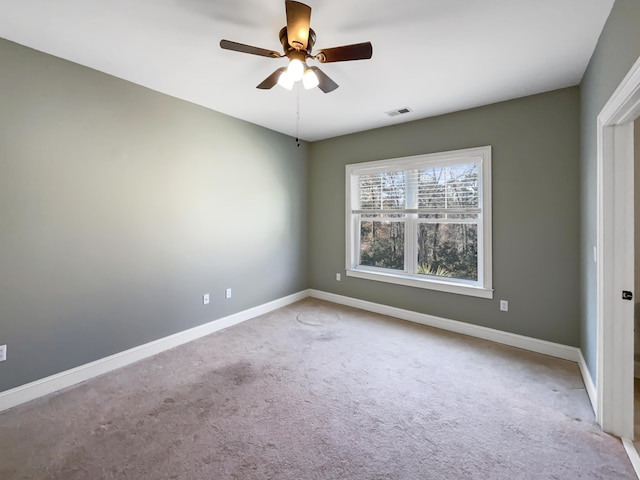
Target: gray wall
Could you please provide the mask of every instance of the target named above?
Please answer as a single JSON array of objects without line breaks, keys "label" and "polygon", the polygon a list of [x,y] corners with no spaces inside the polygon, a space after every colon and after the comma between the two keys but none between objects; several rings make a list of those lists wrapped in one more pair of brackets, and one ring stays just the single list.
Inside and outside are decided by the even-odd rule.
[{"label": "gray wall", "polygon": [[596,244],[596,126],[597,116],[619,84],[640,55],[640,0],[617,0],[605,26],[581,84],[581,163],[580,167],[581,201],[581,316],[581,348],[594,381],[596,370],[596,266],[593,260],[593,248]]},{"label": "gray wall", "polygon": [[[307,144],[298,149],[290,138],[0,39],[0,344],[8,344],[8,360],[0,364],[0,391],[26,383],[295,292],[306,288],[306,184]],[[202,293],[211,292],[211,305],[202,306]],[[233,299],[224,300],[224,287],[233,287]]]},{"label": "gray wall", "polygon": [[[452,114],[317,142],[310,145],[309,185],[309,279],[312,288],[574,346],[579,344],[579,308],[577,287],[579,283],[579,182],[579,90],[575,87]],[[347,277],[340,282],[335,281],[335,272],[345,272],[345,164],[479,146],[491,145],[493,149],[493,266],[495,295],[493,300],[482,299]],[[499,299],[509,300],[509,313],[499,312]]]}]

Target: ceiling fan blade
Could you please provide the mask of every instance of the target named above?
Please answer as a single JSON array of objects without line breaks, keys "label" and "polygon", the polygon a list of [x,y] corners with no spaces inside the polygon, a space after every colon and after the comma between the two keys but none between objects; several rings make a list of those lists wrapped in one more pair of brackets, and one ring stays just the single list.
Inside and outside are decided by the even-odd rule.
[{"label": "ceiling fan blade", "polygon": [[299,2],[290,0],[285,1],[287,24],[287,32],[288,42],[291,47],[297,50],[306,50],[308,43],[310,25],[311,7]]},{"label": "ceiling fan blade", "polygon": [[354,44],[320,50],[315,57],[322,63],[368,59],[372,58],[372,45],[369,41],[364,43]]},{"label": "ceiling fan blade", "polygon": [[286,71],[286,67],[282,67],[275,71],[255,88],[262,89],[270,89],[274,87],[278,82],[278,80],[282,72]]},{"label": "ceiling fan blade", "polygon": [[274,58],[279,58],[283,56],[278,52],[257,47],[247,45],[223,39],[220,42],[220,47],[224,49],[245,53],[267,57]]},{"label": "ceiling fan blade", "polygon": [[310,67],[315,73],[319,81],[318,87],[325,93],[329,93],[338,88],[338,85],[319,68],[315,66]]}]

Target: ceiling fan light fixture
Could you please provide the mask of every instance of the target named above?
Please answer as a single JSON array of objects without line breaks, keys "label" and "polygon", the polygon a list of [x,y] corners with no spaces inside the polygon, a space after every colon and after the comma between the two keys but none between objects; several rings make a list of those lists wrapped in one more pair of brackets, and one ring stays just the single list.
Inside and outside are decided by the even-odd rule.
[{"label": "ceiling fan light fixture", "polygon": [[281,74],[278,79],[278,85],[288,90],[292,90],[294,83],[294,81],[290,74],[289,74],[287,70],[286,70],[281,73]]},{"label": "ceiling fan light fixture", "polygon": [[323,63],[370,59],[373,53],[371,42],[367,42],[322,49],[314,55],[312,51],[316,41],[316,32],[310,27],[311,7],[295,0],[285,0],[286,25],[280,29],[278,36],[284,53],[223,39],[219,41],[222,49],[271,58],[288,58],[289,62],[287,66],[280,67],[255,87],[262,90],[269,90],[277,84],[291,91],[295,83],[301,80],[306,90],[317,87],[324,93],[329,93],[338,88],[337,84],[319,68],[315,66],[309,68],[306,64],[306,60],[310,58]]},{"label": "ceiling fan light fixture", "polygon": [[319,84],[319,80],[315,72],[311,68],[307,68],[303,76],[302,80],[304,88],[307,90],[317,87]]},{"label": "ceiling fan light fixture", "polygon": [[292,58],[287,68],[287,72],[288,74],[294,82],[298,81],[302,79],[305,71],[305,66],[303,62],[296,58]]}]

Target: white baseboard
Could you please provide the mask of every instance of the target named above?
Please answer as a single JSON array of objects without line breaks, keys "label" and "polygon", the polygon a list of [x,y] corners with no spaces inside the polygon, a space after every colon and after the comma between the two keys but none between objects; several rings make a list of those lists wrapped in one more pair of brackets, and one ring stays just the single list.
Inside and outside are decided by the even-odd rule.
[{"label": "white baseboard", "polygon": [[621,440],[628,456],[631,462],[637,477],[640,479],[640,456],[632,440],[627,439],[623,437]]},{"label": "white baseboard", "polygon": [[578,348],[541,340],[462,322],[393,307],[316,290],[310,290],[310,296],[316,298],[373,312],[437,328],[531,351],[579,363],[581,353]]},{"label": "white baseboard", "polygon": [[250,319],[288,305],[308,297],[310,292],[306,290],[213,321],[133,348],[71,369],[0,393],[0,412],[29,401],[71,386],[178,346],[240,323]]},{"label": "white baseboard", "polygon": [[578,364],[588,396],[594,412],[595,414],[597,411],[597,392],[596,388],[589,371],[586,362],[582,353],[582,351],[579,351],[579,357]]}]

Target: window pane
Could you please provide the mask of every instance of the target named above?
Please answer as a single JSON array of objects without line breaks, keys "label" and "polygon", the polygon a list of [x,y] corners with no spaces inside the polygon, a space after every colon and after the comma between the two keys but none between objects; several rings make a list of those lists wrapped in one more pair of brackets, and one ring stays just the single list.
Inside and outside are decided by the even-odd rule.
[{"label": "window pane", "polygon": [[417,172],[418,192],[418,208],[473,208],[478,207],[478,166],[474,164],[460,164],[434,168],[422,169]]},{"label": "window pane", "polygon": [[360,265],[400,270],[404,270],[404,233],[405,227],[404,222],[362,220],[360,223]]},{"label": "window pane", "polygon": [[418,270],[419,274],[478,281],[478,276],[477,238],[478,228],[477,224],[436,223],[421,223],[418,229]]},{"label": "window pane", "polygon": [[359,193],[359,208],[368,210],[391,209],[401,209],[405,208],[405,176],[402,170],[397,172],[385,172],[373,174],[360,175],[358,179]]}]

